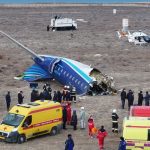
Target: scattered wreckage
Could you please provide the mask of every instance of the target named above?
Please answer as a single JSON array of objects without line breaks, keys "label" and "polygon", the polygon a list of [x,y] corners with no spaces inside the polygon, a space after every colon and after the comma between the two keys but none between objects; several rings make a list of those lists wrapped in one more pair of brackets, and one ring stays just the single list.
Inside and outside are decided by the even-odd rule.
[{"label": "scattered wreckage", "polygon": [[34,64],[27,69],[23,74],[17,77],[14,78],[24,80],[29,82],[48,81],[55,79],[57,81],[63,85],[72,86],[70,87],[75,87],[76,89],[77,94],[81,95],[90,94],[88,95],[101,94],[111,94],[116,92],[116,89],[115,89],[113,77],[106,75],[102,73],[97,69],[93,68],[92,67],[79,62],[74,60],[62,57],[55,56],[49,55],[39,55],[34,52],[30,49],[23,45],[7,34],[2,31],[0,31],[0,33],[8,38],[15,43],[24,50],[28,52],[32,57]]},{"label": "scattered wreckage", "polygon": [[130,31],[126,32],[121,31],[117,31],[117,34],[119,38],[120,39],[124,37],[127,37],[129,43],[134,43],[136,45],[141,45],[150,44],[150,36],[149,36],[140,30],[140,31],[135,32],[131,33]]}]

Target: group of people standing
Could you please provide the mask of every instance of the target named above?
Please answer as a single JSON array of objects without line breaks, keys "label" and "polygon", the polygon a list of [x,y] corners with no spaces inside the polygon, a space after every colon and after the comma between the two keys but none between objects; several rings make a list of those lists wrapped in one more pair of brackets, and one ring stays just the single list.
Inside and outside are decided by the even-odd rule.
[{"label": "group of people standing", "polygon": [[[7,111],[9,111],[11,102],[11,97],[10,92],[9,90],[5,96],[6,103]],[[23,102],[24,96],[23,95],[23,91],[20,91],[18,94],[18,104],[22,104]]]},{"label": "group of people standing", "polygon": [[[125,105],[125,101],[127,98],[128,102],[128,110],[130,110],[130,108],[133,104],[134,106],[134,92],[131,90],[127,91],[129,92],[127,94],[125,87],[121,92],[120,96],[121,98],[122,109],[124,109]],[[141,106],[143,105],[143,101],[145,100],[145,106],[149,106],[150,100],[150,95],[147,90],[144,96],[143,93],[143,91],[140,91],[138,94],[138,104],[136,105]]]},{"label": "group of people standing", "polygon": [[31,102],[33,102],[37,100],[53,100],[53,101],[61,103],[63,101],[71,101],[76,102],[76,91],[75,87],[64,86],[63,90],[62,92],[58,90],[59,91],[54,91],[53,93],[53,97],[52,94],[52,90],[49,84],[45,84],[43,87],[43,91],[40,93],[39,94],[38,90],[33,89],[31,93]]},{"label": "group of people standing", "polygon": [[[66,124],[69,125],[73,126],[73,129],[76,130],[77,130],[78,119],[76,110],[73,110],[72,112],[71,104],[72,103],[68,102],[63,106],[63,120],[62,118],[63,122],[63,129],[67,129],[66,126]],[[81,107],[80,110],[80,127],[81,129],[85,129],[86,119],[85,114],[84,107]]]}]

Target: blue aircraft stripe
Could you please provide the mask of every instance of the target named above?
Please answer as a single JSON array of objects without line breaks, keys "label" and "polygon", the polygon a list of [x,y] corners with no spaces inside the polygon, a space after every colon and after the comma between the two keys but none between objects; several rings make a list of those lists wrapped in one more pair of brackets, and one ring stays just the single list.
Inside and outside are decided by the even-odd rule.
[{"label": "blue aircraft stripe", "polygon": [[49,78],[50,77],[48,73],[44,70],[35,64],[33,65],[24,72],[24,77],[23,75],[24,80],[33,81],[34,81],[41,78]]},{"label": "blue aircraft stripe", "polygon": [[86,74],[72,63],[65,59],[62,59],[68,64],[69,64],[70,67],[74,70],[75,70],[76,74],[77,73],[89,83],[93,80]]}]

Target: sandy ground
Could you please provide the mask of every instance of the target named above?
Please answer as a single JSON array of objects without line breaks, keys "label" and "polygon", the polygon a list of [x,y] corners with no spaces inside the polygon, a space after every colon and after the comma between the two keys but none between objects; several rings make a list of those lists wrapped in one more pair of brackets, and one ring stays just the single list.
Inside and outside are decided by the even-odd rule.
[{"label": "sandy ground", "polygon": [[[88,64],[99,69],[104,73],[108,74],[114,77],[117,89],[120,89],[124,87],[128,89],[133,89],[135,92],[135,103],[137,103],[137,93],[141,88],[144,92],[149,89],[150,79],[150,59],[149,46],[136,46],[127,42],[126,39],[120,40],[116,37],[116,30],[121,29],[122,18],[129,18],[130,30],[142,30],[150,34],[150,8],[134,7],[115,7],[117,10],[117,14],[113,16],[112,11],[114,7],[91,6],[79,7],[64,7],[26,8],[8,8],[0,7],[0,29],[6,32],[15,38],[20,42],[32,49],[37,53],[42,54],[48,54],[71,58],[86,64]],[[28,85],[26,82],[13,80],[13,77],[23,72],[27,67],[33,63],[29,55],[6,38],[0,35],[0,120],[6,113],[5,99],[4,98],[6,91],[10,90],[12,97],[12,106],[17,103],[17,92],[21,90],[24,91],[25,99],[26,103],[30,98],[30,90]],[[105,150],[117,150],[119,141],[119,137],[122,133],[122,123],[124,116],[128,116],[127,103],[125,110],[122,110],[120,106],[120,100],[119,95],[115,96],[101,96],[89,97],[87,96],[83,97],[81,101],[76,104],[73,104],[73,108],[77,109],[78,113],[81,106],[84,106],[86,111],[87,117],[91,114],[93,114],[95,121],[95,123],[98,128],[103,124],[108,132],[108,134],[105,143]],[[20,150],[18,149],[27,150],[45,150],[49,149],[56,150],[64,150],[64,142],[68,133],[71,133],[75,142],[75,150],[98,150],[97,139],[92,139],[87,136],[87,130],[81,130],[73,131],[71,127],[68,127],[68,130],[62,132],[58,135],[54,137],[44,136],[30,140],[22,145],[12,144],[0,143],[0,150],[10,150],[8,149]],[[72,17],[76,19],[83,19],[89,22],[86,23],[78,22],[78,31],[70,31],[48,32],[46,31],[46,27],[50,22],[50,18],[55,14],[67,17]],[[120,131],[119,135],[113,135],[111,132],[111,113],[113,108],[118,109],[119,121],[119,127]],[[59,85],[52,82],[52,89],[60,89]],[[94,54],[100,54],[99,57],[95,57]],[[73,39],[70,35],[73,32]]]}]

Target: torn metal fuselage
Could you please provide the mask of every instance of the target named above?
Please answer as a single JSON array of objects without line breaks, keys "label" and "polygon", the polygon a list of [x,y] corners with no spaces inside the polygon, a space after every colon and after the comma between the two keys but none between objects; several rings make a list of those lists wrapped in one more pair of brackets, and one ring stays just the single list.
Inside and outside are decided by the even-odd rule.
[{"label": "torn metal fuselage", "polygon": [[16,44],[31,55],[34,62],[34,64],[27,69],[25,71],[21,76],[14,78],[24,80],[30,82],[35,82],[44,80],[44,81],[48,80],[49,81],[54,79],[63,85],[72,86],[70,87],[75,87],[76,89],[77,94],[82,95],[88,94],[92,93],[92,95],[97,94],[108,94],[112,93],[116,91],[114,87],[114,82],[112,77],[102,74],[99,70],[92,68],[88,65],[86,65],[77,61],[63,57],[48,55],[39,55],[37,54],[27,47],[23,45],[7,34],[1,31],[0,32],[1,34],[7,37]]}]

